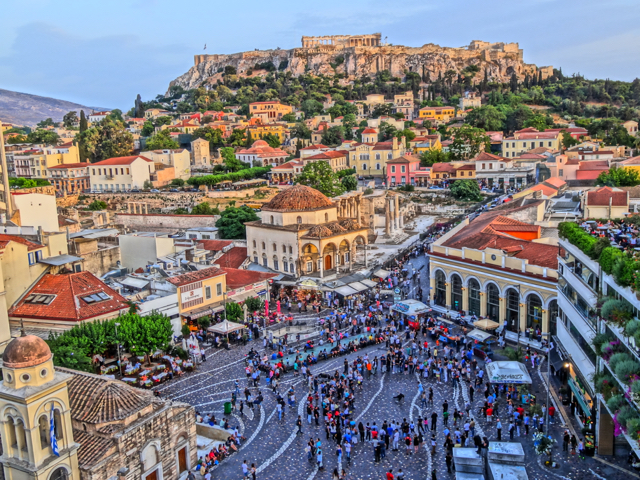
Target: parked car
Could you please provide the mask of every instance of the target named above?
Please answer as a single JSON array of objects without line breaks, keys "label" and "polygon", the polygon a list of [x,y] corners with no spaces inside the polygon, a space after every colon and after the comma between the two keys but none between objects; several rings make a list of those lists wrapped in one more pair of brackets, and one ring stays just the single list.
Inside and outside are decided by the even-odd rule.
[{"label": "parked car", "polygon": [[152,189],[151,188],[150,193],[161,193],[159,189]]},{"label": "parked car", "polygon": [[131,193],[140,193],[140,190],[136,188],[137,189],[133,189],[132,188]]},{"label": "parked car", "polygon": [[178,192],[180,191],[176,188],[172,188],[168,191],[173,192]]}]

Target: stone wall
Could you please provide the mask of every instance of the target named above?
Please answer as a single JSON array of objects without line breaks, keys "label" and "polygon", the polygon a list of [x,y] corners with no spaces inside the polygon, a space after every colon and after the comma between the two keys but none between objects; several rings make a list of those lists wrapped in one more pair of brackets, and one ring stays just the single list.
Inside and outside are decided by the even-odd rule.
[{"label": "stone wall", "polygon": [[121,254],[120,247],[116,245],[103,245],[99,246],[97,240],[91,239],[75,239],[76,252],[75,255],[80,256],[83,260],[83,270],[92,272],[99,278],[114,268],[117,262],[121,260]]},{"label": "stone wall", "polygon": [[185,230],[190,228],[213,227],[220,216],[216,215],[173,215],[151,214],[138,214],[116,213],[113,218],[114,225],[121,225],[128,231],[153,231],[166,232],[180,230]]}]

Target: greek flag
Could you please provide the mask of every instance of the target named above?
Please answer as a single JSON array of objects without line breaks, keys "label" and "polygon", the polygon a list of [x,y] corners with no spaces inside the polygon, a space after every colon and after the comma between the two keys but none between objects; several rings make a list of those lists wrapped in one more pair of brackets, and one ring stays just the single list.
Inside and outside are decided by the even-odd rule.
[{"label": "greek flag", "polygon": [[59,456],[59,452],[57,440],[55,432],[54,413],[53,405],[51,410],[50,417],[50,438],[52,451],[54,455]]}]

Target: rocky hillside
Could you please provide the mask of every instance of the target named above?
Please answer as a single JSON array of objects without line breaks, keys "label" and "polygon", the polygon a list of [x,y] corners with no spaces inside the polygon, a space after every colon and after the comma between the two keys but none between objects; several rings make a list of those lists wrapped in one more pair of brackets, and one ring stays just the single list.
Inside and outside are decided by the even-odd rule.
[{"label": "rocky hillside", "polygon": [[95,110],[109,110],[88,107],[62,100],[0,89],[0,121],[17,125],[35,126],[39,122],[47,118],[51,118],[56,122],[61,121],[64,115],[70,111],[75,111],[79,114],[80,110],[84,110],[86,115]]},{"label": "rocky hillside", "polygon": [[233,66],[240,75],[246,75],[248,71],[256,69],[256,65],[272,62],[279,70],[290,72],[296,76],[307,73],[333,75],[335,73],[342,73],[351,78],[375,74],[382,70],[389,70],[393,76],[402,77],[408,71],[419,73],[424,78],[436,79],[451,69],[457,73],[472,65],[476,65],[479,69],[476,78],[478,82],[482,80],[486,71],[489,80],[507,82],[514,72],[521,81],[528,74],[537,74],[541,70],[544,79],[552,74],[552,67],[539,67],[524,62],[522,51],[517,48],[517,44],[491,44],[475,41],[467,48],[451,48],[430,44],[419,47],[411,47],[384,45],[378,46],[340,47],[325,45],[307,48],[296,48],[288,50],[259,50],[226,55],[195,55],[195,64],[188,72],[174,80],[170,85],[179,85],[187,89],[195,88],[205,83],[215,83],[226,66]]}]

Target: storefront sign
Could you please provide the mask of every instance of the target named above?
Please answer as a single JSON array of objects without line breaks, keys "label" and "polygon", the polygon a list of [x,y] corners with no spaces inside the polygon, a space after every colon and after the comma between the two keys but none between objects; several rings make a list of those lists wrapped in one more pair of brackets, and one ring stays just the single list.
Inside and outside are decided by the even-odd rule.
[{"label": "storefront sign", "polygon": [[190,302],[194,300],[201,299],[203,298],[203,289],[201,288],[197,288],[185,292],[181,290],[181,303],[184,304],[187,302]]}]

